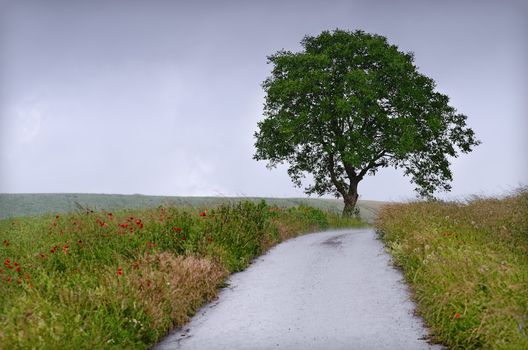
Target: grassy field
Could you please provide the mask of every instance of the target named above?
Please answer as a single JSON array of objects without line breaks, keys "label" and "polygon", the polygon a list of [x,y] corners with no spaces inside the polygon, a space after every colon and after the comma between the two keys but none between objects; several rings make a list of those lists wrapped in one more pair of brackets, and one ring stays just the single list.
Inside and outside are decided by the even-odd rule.
[{"label": "grassy field", "polygon": [[183,325],[200,306],[214,298],[218,289],[230,273],[244,269],[254,258],[278,242],[305,232],[337,227],[362,225],[358,220],[343,220],[336,214],[305,206],[285,208],[270,206],[263,202],[241,202],[207,209],[164,207],[122,210],[117,212],[91,210],[0,220],[0,349],[60,349],[64,348],[97,349],[147,348],[173,328]]},{"label": "grassy field", "polygon": [[[98,210],[111,210],[156,207],[160,205],[190,208],[197,207],[212,207],[227,203],[231,204],[243,201],[251,201],[257,203],[263,199],[271,205],[282,207],[289,207],[301,205],[306,205],[322,209],[326,211],[341,212],[343,208],[343,203],[341,199],[303,198],[261,198],[239,197],[184,197],[106,194],[83,194],[67,193],[65,194],[0,194],[0,219],[4,218],[35,215],[50,213],[61,213],[75,211],[80,207]],[[375,216],[379,207],[385,202],[360,200],[358,204],[362,219],[371,222]]]},{"label": "grassy field", "polygon": [[406,278],[410,284],[421,315],[432,330],[434,339],[454,349],[528,349],[528,190],[524,189],[513,195],[500,199],[474,199],[466,203],[422,202],[386,206],[381,210],[376,225],[396,262],[403,270]]}]

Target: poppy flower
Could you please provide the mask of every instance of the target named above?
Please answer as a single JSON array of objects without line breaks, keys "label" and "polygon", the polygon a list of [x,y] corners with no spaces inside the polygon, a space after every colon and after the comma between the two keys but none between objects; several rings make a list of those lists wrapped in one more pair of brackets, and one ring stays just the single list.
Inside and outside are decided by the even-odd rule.
[{"label": "poppy flower", "polygon": [[123,274],[122,268],[120,267],[118,267],[117,271],[117,275],[120,276]]},{"label": "poppy flower", "polygon": [[455,319],[459,319],[461,316],[461,314],[457,312],[458,313],[455,313],[454,317]]},{"label": "poppy flower", "polygon": [[198,214],[202,217],[205,217],[206,216],[206,212],[200,212],[200,214]]}]

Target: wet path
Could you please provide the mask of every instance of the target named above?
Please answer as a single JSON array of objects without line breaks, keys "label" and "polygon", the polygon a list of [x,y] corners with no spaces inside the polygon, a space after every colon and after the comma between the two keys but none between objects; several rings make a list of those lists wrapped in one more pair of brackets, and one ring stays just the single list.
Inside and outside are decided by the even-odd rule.
[{"label": "wet path", "polygon": [[189,324],[164,339],[155,349],[398,349],[437,349],[427,344],[424,339],[426,332],[419,319],[413,316],[414,305],[409,299],[401,274],[390,265],[389,258],[372,229],[354,229],[356,230],[330,231],[302,236],[280,244],[258,259],[245,271],[231,276],[229,282],[230,286],[222,291],[217,301],[202,308]]}]

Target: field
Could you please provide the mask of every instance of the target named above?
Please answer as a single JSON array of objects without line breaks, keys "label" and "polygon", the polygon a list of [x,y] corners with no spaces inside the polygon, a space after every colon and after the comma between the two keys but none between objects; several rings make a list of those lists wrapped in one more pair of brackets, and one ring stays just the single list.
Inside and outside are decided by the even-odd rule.
[{"label": "field", "polygon": [[418,305],[418,311],[433,332],[433,339],[445,344],[452,349],[528,349],[528,191],[526,188],[502,199],[487,198],[475,198],[464,203],[420,202],[385,206],[380,212],[376,225],[394,258],[396,264],[402,268]]},{"label": "field", "polygon": [[[66,194],[0,194],[0,219],[4,218],[52,213],[63,213],[85,208],[96,210],[109,210],[156,207],[160,205],[191,208],[196,207],[211,207],[229,203],[237,203],[241,201],[247,201],[258,202],[265,199],[268,204],[282,207],[289,207],[301,205],[306,205],[322,209],[326,211],[341,212],[343,208],[343,203],[341,199],[299,198],[269,198],[235,197],[184,197],[162,196],[128,195],[104,194],[82,194],[68,193]],[[362,218],[370,223],[373,219],[379,208],[385,202],[360,200],[358,204]]]},{"label": "field", "polygon": [[96,349],[148,348],[171,329],[183,325],[200,306],[213,299],[229,274],[244,269],[257,256],[279,242],[302,233],[336,227],[361,226],[361,222],[355,219],[343,220],[336,214],[305,206],[285,208],[247,201],[220,205],[207,209],[158,206],[154,208],[121,210],[117,211],[82,209],[69,213],[58,213],[0,220],[0,316],[0,349],[59,349],[63,348]]}]

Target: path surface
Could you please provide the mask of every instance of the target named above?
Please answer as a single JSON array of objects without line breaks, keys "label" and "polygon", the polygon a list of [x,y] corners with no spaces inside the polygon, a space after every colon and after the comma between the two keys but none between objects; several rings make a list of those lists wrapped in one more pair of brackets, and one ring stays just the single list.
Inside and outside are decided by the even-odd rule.
[{"label": "path surface", "polygon": [[413,316],[414,305],[410,300],[400,272],[391,266],[389,257],[371,229],[331,231],[306,235],[282,243],[257,260],[245,271],[231,276],[228,287],[221,291],[219,299],[201,309],[189,324],[164,339],[155,349],[384,349],[440,349],[429,345],[424,339],[427,333],[419,319]]}]

